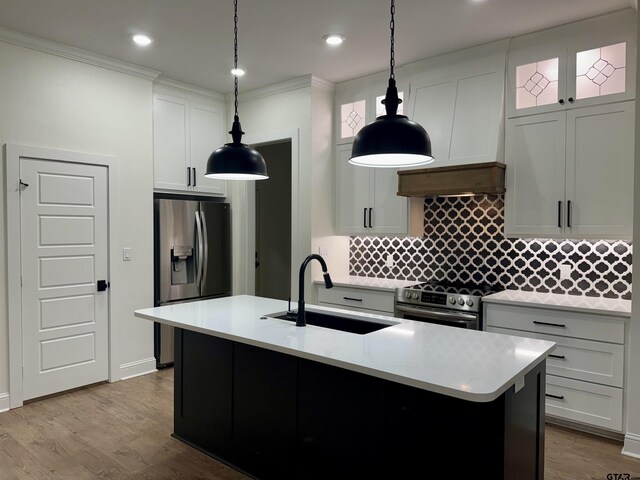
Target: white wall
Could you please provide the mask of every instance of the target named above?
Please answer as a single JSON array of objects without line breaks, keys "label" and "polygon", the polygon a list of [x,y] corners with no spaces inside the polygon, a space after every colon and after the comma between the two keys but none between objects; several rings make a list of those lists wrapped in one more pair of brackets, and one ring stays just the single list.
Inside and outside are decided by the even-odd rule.
[{"label": "white wall", "polygon": [[[272,88],[262,89],[258,92],[251,92],[240,97],[239,115],[243,131],[248,132],[242,141],[248,143],[261,142],[265,139],[276,140],[281,137],[281,133],[298,130],[298,177],[292,179],[292,186],[297,185],[301,191],[298,201],[293,200],[299,210],[298,218],[292,218],[292,222],[298,222],[299,228],[297,237],[292,238],[292,250],[295,256],[291,261],[294,268],[310,253],[311,243],[311,187],[312,183],[311,152],[311,91],[310,78],[306,81],[293,84],[289,89],[284,86],[280,92]],[[251,182],[228,182],[228,189],[232,204],[233,272],[233,294],[253,293],[254,289],[253,278],[247,274],[249,268],[253,268],[253,248],[255,236],[253,206],[248,204],[249,188],[254,188]],[[292,298],[297,299],[298,276],[292,272]],[[233,111],[229,106],[227,118],[233,119]]]},{"label": "white wall", "polygon": [[[349,236],[334,236],[334,224],[333,220],[335,196],[334,165],[333,157],[334,153],[334,138],[333,134],[334,120],[334,90],[332,86],[315,82],[312,86],[312,177],[313,175],[311,216],[312,222],[312,242],[311,249],[312,253],[318,253],[320,248],[326,250],[325,260],[329,271],[333,278],[337,279],[348,275],[348,254]],[[312,268],[312,279],[317,280],[322,280],[321,269],[319,263],[314,261]],[[315,289],[311,298],[315,302]]]},{"label": "white wall", "polygon": [[[120,365],[125,365],[118,376],[126,376],[150,364],[139,362],[153,358],[152,323],[132,317],[134,309],[151,306],[153,301],[152,224],[153,165],[152,160],[152,80],[121,73],[0,41],[0,144],[12,143],[118,156],[120,163],[120,176],[117,187],[119,194],[116,211],[111,213],[119,232],[118,247],[131,246],[133,261],[125,263],[116,258],[110,280],[117,295],[111,314],[117,330],[117,351]],[[0,306],[0,393],[8,391],[8,361],[6,295],[6,234],[4,220],[0,226]],[[4,215],[4,173],[0,173],[0,201]]]},{"label": "white wall", "polygon": [[[627,422],[625,440],[623,452],[640,458],[640,289],[636,289],[632,301],[632,315],[629,327],[627,367],[627,381],[626,402]],[[640,238],[640,114],[640,76],[637,76],[636,114],[635,127],[636,133],[634,182],[634,226],[633,237],[636,239]],[[633,277],[636,282],[640,279],[640,262],[636,261],[633,264]],[[635,12],[638,23],[638,31],[640,31],[640,18]],[[640,49],[638,49],[638,65],[640,65]]]}]

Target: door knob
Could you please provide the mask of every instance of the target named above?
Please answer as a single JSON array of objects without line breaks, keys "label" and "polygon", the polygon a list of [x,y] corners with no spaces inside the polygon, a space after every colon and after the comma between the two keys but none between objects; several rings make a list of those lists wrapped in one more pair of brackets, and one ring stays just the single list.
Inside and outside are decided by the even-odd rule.
[{"label": "door knob", "polygon": [[110,286],[109,282],[108,282],[105,280],[98,280],[97,283],[97,291],[99,292],[106,291]]}]

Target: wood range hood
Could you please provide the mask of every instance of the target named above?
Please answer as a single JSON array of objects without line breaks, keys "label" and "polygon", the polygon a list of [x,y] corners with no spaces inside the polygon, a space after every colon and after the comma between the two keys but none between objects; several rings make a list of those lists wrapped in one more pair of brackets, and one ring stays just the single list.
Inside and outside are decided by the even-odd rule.
[{"label": "wood range hood", "polygon": [[500,194],[505,192],[505,164],[497,162],[481,163],[398,171],[398,196],[415,197],[448,196],[478,194]]}]

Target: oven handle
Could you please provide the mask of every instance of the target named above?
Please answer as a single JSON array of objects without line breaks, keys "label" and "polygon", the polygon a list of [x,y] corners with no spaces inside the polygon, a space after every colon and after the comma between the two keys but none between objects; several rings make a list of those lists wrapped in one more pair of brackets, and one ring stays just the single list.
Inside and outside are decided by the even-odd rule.
[{"label": "oven handle", "polygon": [[396,304],[395,309],[397,312],[401,312],[419,315],[426,317],[430,316],[434,318],[439,318],[444,319],[458,323],[466,323],[469,321],[478,321],[478,315],[463,313],[452,313],[442,312],[437,310],[425,308],[408,307],[403,305]]}]

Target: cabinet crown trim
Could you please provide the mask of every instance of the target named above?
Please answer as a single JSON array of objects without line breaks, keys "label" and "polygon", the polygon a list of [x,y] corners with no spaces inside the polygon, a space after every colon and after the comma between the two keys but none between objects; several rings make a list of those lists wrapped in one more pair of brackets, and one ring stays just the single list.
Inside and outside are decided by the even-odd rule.
[{"label": "cabinet crown trim", "polygon": [[26,34],[2,27],[0,27],[0,41],[69,59],[80,62],[108,69],[114,71],[127,74],[149,80],[155,80],[161,73],[161,72],[118,60],[105,56],[84,50]]}]

